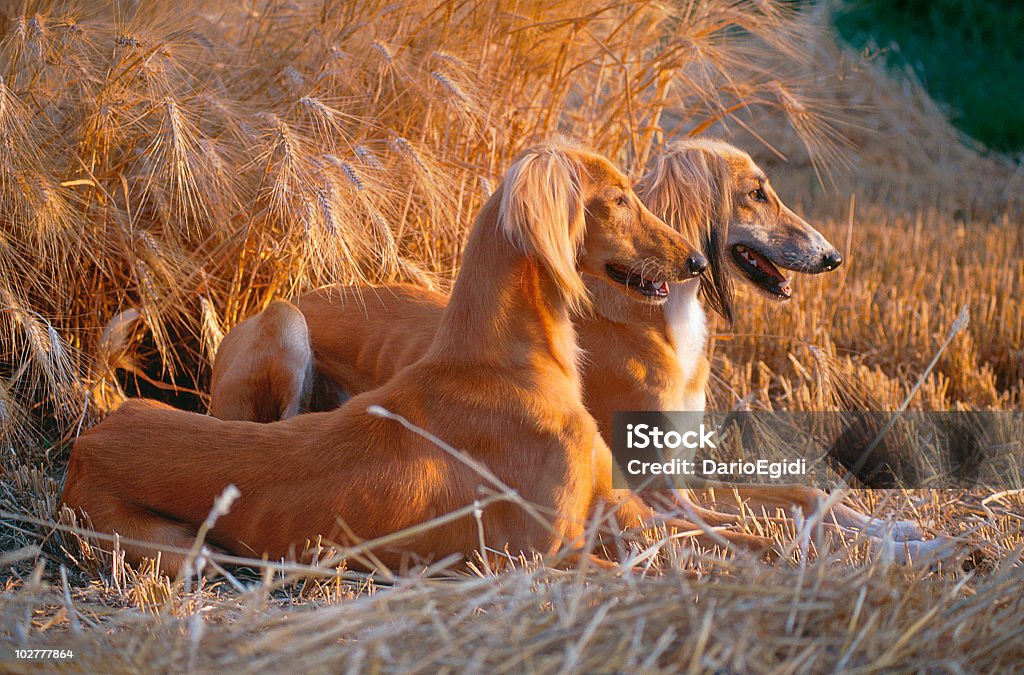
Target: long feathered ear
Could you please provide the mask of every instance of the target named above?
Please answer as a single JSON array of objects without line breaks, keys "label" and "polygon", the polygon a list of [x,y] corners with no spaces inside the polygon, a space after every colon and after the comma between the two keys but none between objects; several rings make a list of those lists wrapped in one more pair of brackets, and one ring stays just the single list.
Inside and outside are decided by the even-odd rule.
[{"label": "long feathered ear", "polygon": [[499,217],[503,231],[516,247],[535,258],[547,270],[571,310],[581,311],[589,306],[589,295],[576,266],[585,231],[585,209],[581,187],[582,167],[563,149],[553,146],[542,146],[527,151],[514,163],[503,181]]},{"label": "long feathered ear", "polygon": [[705,145],[682,141],[668,144],[649,172],[642,177],[637,186],[637,192],[648,208],[691,241],[698,242],[709,264],[701,285],[701,296],[708,305],[732,324],[733,320],[733,286],[726,260],[729,222],[732,216],[732,179],[727,161],[722,155]]}]

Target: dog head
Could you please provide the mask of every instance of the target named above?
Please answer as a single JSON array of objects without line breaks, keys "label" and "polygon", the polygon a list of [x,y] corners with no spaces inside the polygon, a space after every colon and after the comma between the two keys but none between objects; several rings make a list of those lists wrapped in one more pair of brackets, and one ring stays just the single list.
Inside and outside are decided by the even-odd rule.
[{"label": "dog head", "polygon": [[832,270],[842,263],[843,257],[821,234],[781,202],[764,173],[747,153],[727,143],[712,140],[692,139],[669,143],[637,185],[637,192],[649,207],[686,236],[698,240],[710,264],[701,292],[706,302],[729,321],[733,320],[733,299],[732,276],[737,275],[766,295],[782,301],[788,300],[792,293],[790,281],[780,270],[814,274]]},{"label": "dog head", "polygon": [[669,294],[669,282],[688,280],[702,273],[707,263],[703,256],[677,231],[669,227],[644,206],[623,174],[602,156],[565,142],[552,142],[528,150],[519,157],[505,178],[500,211],[506,234],[522,249],[534,255],[546,269],[570,305],[578,309],[589,304],[589,296],[580,273],[599,279],[607,286],[638,301],[655,305],[663,303]]}]

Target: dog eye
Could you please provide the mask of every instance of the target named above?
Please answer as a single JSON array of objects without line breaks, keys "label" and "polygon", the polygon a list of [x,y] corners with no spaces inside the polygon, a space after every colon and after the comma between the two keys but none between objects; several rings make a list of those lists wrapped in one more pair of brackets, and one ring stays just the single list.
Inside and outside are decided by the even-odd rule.
[{"label": "dog eye", "polygon": [[754,200],[758,202],[767,202],[767,195],[762,187],[759,187],[749,193],[749,196]]},{"label": "dog eye", "polygon": [[624,195],[620,195],[616,200],[617,205],[625,207],[628,206],[629,202],[628,198]]}]

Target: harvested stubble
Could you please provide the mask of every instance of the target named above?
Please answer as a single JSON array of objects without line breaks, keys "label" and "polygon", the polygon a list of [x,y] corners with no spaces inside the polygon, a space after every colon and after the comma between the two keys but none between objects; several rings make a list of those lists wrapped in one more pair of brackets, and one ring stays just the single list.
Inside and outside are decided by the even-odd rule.
[{"label": "harvested stubble", "polygon": [[[112,588],[44,586],[4,594],[0,614],[12,643],[74,650],[75,658],[55,670],[236,671],[241,672],[436,671],[611,671],[644,672],[685,670],[742,672],[915,671],[989,672],[1014,669],[1024,658],[1024,614],[1020,592],[1024,571],[1016,554],[1006,555],[996,567],[966,575],[894,567],[861,559],[804,558],[796,552],[791,563],[770,567],[708,558],[699,564],[710,576],[697,583],[684,579],[673,566],[654,575],[559,572],[527,563],[512,572],[453,580],[405,578],[394,586],[377,588],[365,581],[304,582],[279,592],[256,581],[246,593],[227,591],[225,581],[190,592],[165,588],[150,574],[131,580],[132,601]],[[956,514],[960,524],[972,517],[965,511]]]},{"label": "harvested stubble", "polygon": [[[1021,175],[964,147],[915,84],[895,84],[813,28],[823,17],[794,14],[789,4],[689,2],[594,6],[584,2],[266,2],[139,3],[113,11],[108,3],[28,1],[0,18],[0,424],[2,447],[0,562],[9,571],[0,607],[3,659],[13,645],[75,648],[67,669],[371,669],[700,669],[818,671],[840,668],[941,670],[1006,669],[1023,659],[1021,496],[923,492],[852,497],[866,509],[918,518],[947,533],[966,533],[983,544],[973,572],[894,569],[853,543],[827,558],[794,554],[773,568],[693,551],[686,542],[647,542],[659,553],[652,576],[558,573],[527,563],[514,572],[448,581],[403,580],[396,588],[309,575],[244,592],[223,581],[192,591],[145,570],[127,570],[71,538],[46,538],[47,566],[32,566],[54,510],[70,440],[127,389],[168,397],[167,386],[201,391],[222,332],[272,300],[327,282],[408,280],[444,288],[451,282],[471,217],[511,158],[531,141],[559,130],[585,140],[626,166],[641,167],[666,137],[714,129],[756,150],[749,128],[796,161],[773,169],[784,194],[844,251],[848,262],[835,274],[797,280],[795,300],[783,309],[744,293],[735,329],[716,326],[712,405],[804,410],[838,407],[895,408],[911,390],[964,303],[973,317],[914,395],[912,408],[1021,409],[1024,389],[1024,237],[1013,198]],[[807,155],[834,165],[842,129],[858,200],[816,187]],[[127,351],[111,352],[105,327],[128,330]],[[747,527],[792,543],[795,534],[752,519]],[[682,565],[710,575],[695,586],[680,577]],[[144,325],[110,323],[124,311],[138,311]],[[201,395],[173,400],[202,409]],[[843,88],[821,76],[842,74]]]}]

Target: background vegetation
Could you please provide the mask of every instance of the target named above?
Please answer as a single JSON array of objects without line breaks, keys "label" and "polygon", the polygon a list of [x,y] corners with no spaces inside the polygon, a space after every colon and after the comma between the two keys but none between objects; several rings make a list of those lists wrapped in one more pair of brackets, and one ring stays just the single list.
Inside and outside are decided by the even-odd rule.
[{"label": "background vegetation", "polygon": [[877,0],[851,0],[836,14],[835,23],[842,37],[858,48],[881,48],[887,63],[895,69],[908,69],[916,75],[931,95],[944,103],[954,126],[995,151],[1019,153],[1024,149],[1024,89],[1017,84],[1024,55],[1024,45],[1019,37],[1024,29],[1024,6],[1013,0],[990,0],[983,2],[964,0],[902,0],[896,3]]},{"label": "background vegetation", "polygon": [[[750,513],[747,528],[775,536],[788,554],[774,567],[694,548],[684,539],[625,543],[657,576],[558,573],[526,560],[513,574],[446,581],[409,580],[383,592],[366,576],[313,568],[229,576],[198,586],[129,568],[94,544],[51,528],[72,438],[127,395],[150,395],[202,412],[210,364],[224,331],[268,303],[324,283],[405,280],[444,289],[451,283],[472,216],[512,158],[527,144],[559,131],[578,137],[637,172],[667,138],[714,132],[750,149],[770,171],[785,200],[826,233],[848,258],[837,273],[796,280],[794,301],[783,307],[746,293],[736,327],[714,326],[712,406],[803,410],[850,406],[893,410],[913,391],[912,407],[1021,410],[1024,402],[1024,233],[1020,218],[1021,172],[966,145],[922,88],[835,44],[827,8],[765,2],[651,2],[599,5],[578,0],[496,3],[470,0],[136,3],[26,1],[4,9],[0,57],[0,564],[7,571],[0,600],[0,637],[7,645],[76,645],[78,667],[235,668],[306,663],[313,669],[392,667],[678,668],[818,670],[832,668],[1000,668],[1022,660],[1021,492],[858,494],[851,498],[865,510],[914,518],[930,529],[968,537],[978,549],[965,563],[938,569],[895,568],[854,541],[834,548]],[[965,304],[972,318],[931,372],[925,368]],[[685,568],[707,575],[695,586],[679,572]]]}]

